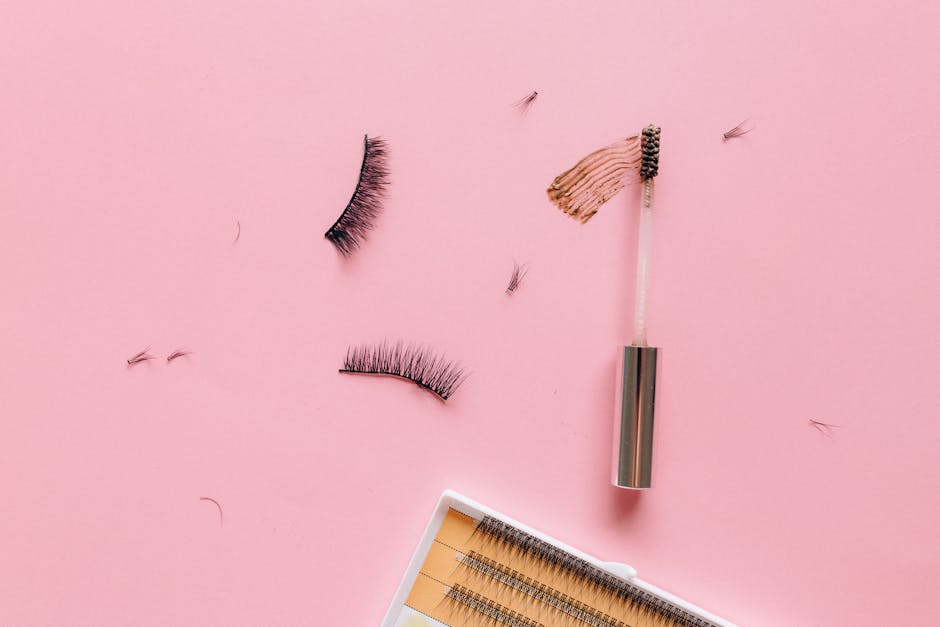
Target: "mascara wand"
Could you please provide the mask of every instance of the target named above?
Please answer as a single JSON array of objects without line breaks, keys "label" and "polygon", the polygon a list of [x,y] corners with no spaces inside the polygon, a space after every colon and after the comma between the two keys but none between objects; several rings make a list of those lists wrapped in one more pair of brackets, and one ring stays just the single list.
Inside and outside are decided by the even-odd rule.
[{"label": "mascara wand", "polygon": [[634,336],[632,345],[623,347],[618,358],[618,390],[614,420],[614,445],[612,471],[612,482],[617,488],[642,489],[651,487],[654,409],[658,348],[647,345],[649,270],[651,260],[654,183],[653,179],[658,173],[661,128],[651,125],[643,128],[641,143],[642,156],[639,174],[643,182],[642,198],[638,231],[634,321]]},{"label": "mascara wand", "polygon": [[661,128],[650,124],[640,133],[595,151],[556,178],[547,190],[550,200],[569,216],[586,224],[599,208],[629,183],[639,182],[643,184],[638,233],[633,343],[618,350],[618,387],[614,425],[612,482],[617,488],[644,489],[651,487],[654,403],[658,348],[647,345],[649,270],[651,257],[654,184],[653,179],[658,174]]}]

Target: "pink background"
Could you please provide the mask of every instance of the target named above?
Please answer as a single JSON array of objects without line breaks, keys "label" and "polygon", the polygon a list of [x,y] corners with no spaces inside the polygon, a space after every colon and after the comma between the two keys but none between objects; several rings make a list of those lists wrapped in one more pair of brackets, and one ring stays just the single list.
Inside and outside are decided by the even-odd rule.
[{"label": "pink background", "polygon": [[[745,625],[928,625],[940,621],[940,485],[938,399],[940,184],[939,4],[931,2],[473,3],[148,2],[19,0],[0,3],[0,348],[0,625],[377,625],[441,490],[448,486],[602,558],[629,562],[646,579]],[[563,216],[544,196],[549,181],[583,155],[652,121],[664,127],[652,275],[650,339],[662,348],[654,489],[638,495],[607,486],[615,348],[630,339],[637,202],[635,190],[617,197],[585,227]],[[473,375],[446,405],[402,382],[337,375],[347,344],[385,339],[424,342],[469,366]],[[322,236],[353,191],[364,133],[384,136],[390,143],[393,185],[380,223],[369,242],[347,263]],[[532,269],[515,297],[502,294],[515,258]],[[723,145],[721,133],[749,116],[757,130]],[[157,360],[129,370],[123,360],[149,345]],[[525,118],[510,105],[535,88],[540,96]],[[810,417],[842,426],[828,438],[808,425]],[[180,346],[194,354],[168,365],[163,357]]]}]

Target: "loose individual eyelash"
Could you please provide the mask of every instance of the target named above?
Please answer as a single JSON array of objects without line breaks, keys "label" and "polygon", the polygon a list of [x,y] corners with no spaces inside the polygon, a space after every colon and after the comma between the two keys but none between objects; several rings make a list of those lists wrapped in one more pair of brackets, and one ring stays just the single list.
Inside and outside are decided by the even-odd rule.
[{"label": "loose individual eyelash", "polygon": [[733,128],[723,133],[723,141],[735,138],[740,137],[750,132],[754,128],[744,128],[748,121],[749,120],[745,120]]},{"label": "loose individual eyelash", "polygon": [[398,343],[392,345],[386,342],[379,345],[362,345],[348,348],[343,367],[339,373],[391,376],[410,381],[436,395],[442,400],[447,400],[465,380],[467,374],[460,365],[435,355],[423,347]]},{"label": "loose individual eyelash", "polygon": [[135,365],[145,361],[152,360],[153,356],[149,355],[148,351],[151,349],[148,347],[141,351],[130,358],[126,360],[128,367],[132,367]]},{"label": "loose individual eyelash", "polygon": [[518,109],[524,115],[528,112],[529,108],[533,105],[538,96],[538,91],[533,91],[523,98],[516,102],[513,106]]},{"label": "loose individual eyelash", "polygon": [[526,264],[521,265],[514,262],[514,268],[510,278],[509,284],[507,286],[505,292],[511,295],[520,286],[528,271]]},{"label": "loose individual eyelash", "polygon": [[186,350],[182,349],[178,349],[167,356],[166,360],[168,363],[178,358],[190,355],[191,351]]},{"label": "loose individual eyelash", "polygon": [[223,510],[219,502],[214,499],[210,497],[199,497],[199,500],[213,503],[218,509],[220,525],[221,527],[224,523]]},{"label": "loose individual eyelash", "polygon": [[831,436],[832,430],[834,428],[839,428],[842,426],[823,422],[813,419],[809,419],[809,424],[822,434],[827,436]]},{"label": "loose individual eyelash", "polygon": [[358,181],[354,192],[342,214],[324,235],[347,258],[366,238],[367,232],[374,228],[376,220],[381,211],[383,201],[389,181],[387,142],[381,138],[370,138],[367,134],[364,139],[364,152]]}]

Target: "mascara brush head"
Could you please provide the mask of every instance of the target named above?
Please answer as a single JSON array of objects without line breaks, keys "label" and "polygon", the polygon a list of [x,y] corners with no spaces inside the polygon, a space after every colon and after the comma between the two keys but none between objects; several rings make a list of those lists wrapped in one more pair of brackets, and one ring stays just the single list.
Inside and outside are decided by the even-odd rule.
[{"label": "mascara brush head", "polygon": [[654,178],[658,174],[661,128],[654,125],[648,125],[642,131],[642,159],[640,169],[640,175],[642,179],[647,180]]}]

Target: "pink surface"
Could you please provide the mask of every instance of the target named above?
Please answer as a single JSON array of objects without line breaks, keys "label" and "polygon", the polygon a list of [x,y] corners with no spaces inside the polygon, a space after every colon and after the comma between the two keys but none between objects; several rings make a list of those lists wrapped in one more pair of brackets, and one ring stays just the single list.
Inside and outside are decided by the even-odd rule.
[{"label": "pink surface", "polygon": [[[0,625],[377,625],[440,491],[449,486],[597,556],[629,562],[647,579],[743,625],[929,625],[940,621],[940,482],[938,413],[940,140],[937,3],[467,3],[151,2],[19,0],[0,5],[0,299]],[[623,193],[583,227],[550,206],[543,191],[552,178],[588,152],[653,121],[664,127],[651,283],[650,340],[662,348],[654,490],[637,495],[607,486],[615,351],[630,335],[637,195]],[[468,365],[473,375],[446,405],[405,383],[337,375],[347,344],[385,338],[422,341]],[[377,232],[348,263],[321,236],[349,200],[366,132],[390,141],[393,186]],[[530,264],[529,276],[513,298],[502,294],[514,260]],[[725,145],[719,135],[748,116],[757,130]],[[128,371],[123,360],[149,345],[157,359]],[[535,88],[540,96],[525,118],[509,106]],[[843,426],[827,437],[807,425],[810,418]],[[179,346],[194,354],[167,365],[162,359]]]}]

